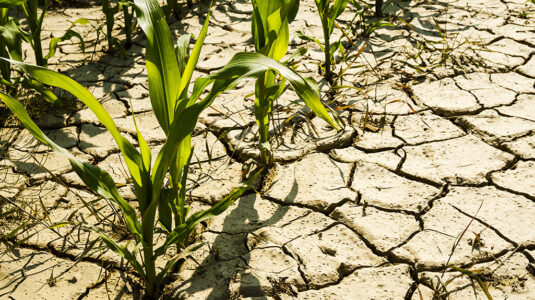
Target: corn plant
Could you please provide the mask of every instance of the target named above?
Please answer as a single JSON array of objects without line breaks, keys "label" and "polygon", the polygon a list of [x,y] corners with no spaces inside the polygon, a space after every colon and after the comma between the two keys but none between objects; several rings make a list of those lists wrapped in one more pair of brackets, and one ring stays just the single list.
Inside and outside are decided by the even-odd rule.
[{"label": "corn plant", "polygon": [[[185,202],[185,189],[189,163],[192,156],[191,135],[201,112],[209,106],[218,94],[247,79],[261,79],[268,72],[279,74],[288,81],[306,104],[315,112],[336,127],[320,101],[317,86],[309,79],[304,79],[288,67],[267,56],[257,53],[237,53],[224,68],[207,78],[197,78],[191,92],[188,96],[190,80],[199,57],[202,45],[208,29],[208,17],[191,52],[188,47],[189,36],[179,38],[174,50],[169,28],[156,0],[135,0],[135,7],[139,22],[147,37],[146,62],[149,81],[149,93],[154,112],[167,138],[153,165],[150,149],[139,130],[135,121],[139,150],[120,134],[112,119],[95,97],[78,83],[69,77],[45,68],[12,60],[10,62],[18,66],[40,83],[64,89],[79,99],[89,107],[114,138],[125,161],[133,183],[139,207],[137,211],[120,195],[110,175],[96,166],[79,160],[48,138],[31,119],[20,102],[8,95],[0,92],[0,98],[14,113],[28,130],[40,141],[69,159],[73,169],[87,186],[97,194],[114,202],[122,212],[126,226],[135,241],[132,248],[117,243],[99,229],[92,227],[109,247],[128,261],[145,283],[145,293],[151,297],[158,297],[163,278],[183,257],[198,247],[188,245],[189,237],[198,223],[222,212],[238,197],[243,193],[246,187],[239,188],[209,209],[190,215]],[[179,254],[169,260],[161,270],[156,269],[156,260],[166,254],[171,245],[176,245]],[[156,233],[164,233],[165,241],[157,247],[154,243]],[[203,91],[211,85],[208,94],[201,98]]]},{"label": "corn plant", "polygon": [[[175,50],[171,34],[160,7],[156,0],[135,0],[135,8],[139,22],[147,37],[146,62],[149,80],[149,93],[154,112],[167,138],[153,165],[151,164],[151,152],[134,119],[139,149],[121,135],[111,117],[92,94],[70,77],[45,68],[16,61],[10,61],[32,76],[36,81],[68,91],[89,107],[114,138],[125,161],[133,183],[139,207],[138,212],[120,195],[110,175],[96,166],[79,160],[47,137],[31,119],[20,102],[8,95],[0,92],[0,98],[34,136],[53,150],[67,157],[73,169],[87,186],[97,194],[114,202],[122,212],[126,226],[135,241],[133,249],[117,243],[98,228],[92,227],[109,248],[125,258],[145,283],[147,296],[156,298],[160,291],[160,286],[167,273],[186,255],[196,249],[198,245],[188,246],[188,239],[198,223],[222,212],[242,194],[247,187],[237,188],[227,197],[208,209],[188,216],[189,209],[185,202],[185,188],[189,164],[192,154],[190,134],[195,127],[199,115],[220,92],[233,85],[236,80],[219,80],[200,78],[195,81],[192,94],[188,95],[188,87],[208,29],[208,17],[192,51],[189,51],[189,36],[180,38]],[[166,254],[170,245],[176,245],[179,254],[169,260],[161,270],[156,269],[156,260]],[[165,241],[155,249],[154,238],[157,233],[165,234]],[[214,86],[202,100],[200,96],[211,82]]]},{"label": "corn plant", "polygon": [[[28,42],[31,46],[34,52],[36,63],[41,66],[47,66],[49,59],[55,55],[59,43],[76,37],[80,42],[82,50],[85,50],[83,38],[72,28],[76,25],[80,24],[84,25],[88,23],[88,19],[82,18],[75,20],[61,37],[51,37],[49,44],[49,49],[48,54],[44,55],[41,42],[41,35],[43,23],[50,0],[44,0],[41,15],[38,14],[38,0],[0,0],[0,57],[9,58],[22,62],[22,41]],[[18,77],[12,78],[10,64],[5,61],[0,61],[0,68],[2,77],[1,81],[10,95],[13,95],[19,85],[28,88],[33,88],[42,94],[44,99],[50,102],[54,102],[58,99],[53,93],[40,83],[33,80]],[[22,7],[29,31],[24,30],[17,19],[8,16],[9,9]]]},{"label": "corn plant", "polygon": [[[388,21],[383,18],[381,12],[382,2],[375,4],[381,7],[376,6],[375,18],[370,18],[366,16],[367,12],[373,10],[370,6],[365,3],[360,3],[356,0],[350,0],[351,5],[358,11],[349,26],[352,27],[353,34],[357,36],[366,40],[369,38],[376,29],[384,27],[395,27],[395,25]],[[399,20],[405,23],[407,23],[401,19]]]},{"label": "corn plant", "polygon": [[41,14],[38,14],[38,0],[27,0],[25,1],[20,1],[29,29],[29,35],[25,38],[30,44],[34,52],[37,65],[45,67],[48,65],[48,60],[55,55],[56,50],[59,43],[76,37],[80,42],[83,51],[84,48],[84,40],[77,32],[72,29],[76,24],[80,24],[84,25],[90,23],[86,18],[81,18],[74,21],[62,37],[52,37],[49,44],[49,51],[45,56],[43,52],[41,41],[42,37],[41,36],[43,26],[43,22],[48,8],[52,0],[44,0],[41,11]]},{"label": "corn plant", "polygon": [[[22,38],[24,33],[21,29],[20,25],[17,19],[8,17],[8,12],[10,8],[15,7],[22,4],[22,1],[10,1],[0,0],[0,57],[8,58],[10,57],[16,60],[22,60]],[[9,63],[5,61],[0,61],[0,69],[2,84],[6,87],[6,91],[11,94],[17,84],[11,81],[11,68]]]},{"label": "corn plant", "polygon": [[[130,2],[122,0],[118,0],[114,5],[111,0],[102,0],[102,10],[105,16],[105,24],[106,28],[105,35],[108,42],[108,51],[110,51],[116,46],[122,53],[126,49],[131,48],[132,38],[132,33],[135,27],[135,20],[133,17],[134,13]],[[126,36],[126,40],[124,46],[115,38],[113,36],[113,30],[115,22],[115,15],[122,11],[123,12],[124,24],[123,30],[124,30]]]},{"label": "corn plant", "polygon": [[[304,79],[286,66],[277,62],[286,55],[289,43],[289,23],[295,19],[299,6],[299,0],[253,0],[252,33],[256,50],[259,55],[243,54],[234,58],[219,74],[232,73],[232,68],[240,68],[239,63],[243,65],[257,60],[261,63],[276,65],[280,68],[285,67],[284,72],[277,72],[275,68],[267,68],[259,73],[256,81],[255,98],[254,104],[256,121],[259,127],[259,147],[263,163],[267,165],[273,163],[273,156],[271,146],[269,142],[269,122],[274,102],[283,92],[286,86],[286,80],[297,79],[302,82],[297,86],[290,81],[295,91],[314,112],[337,128],[319,99],[319,89],[315,81],[310,78]],[[212,75],[218,78],[219,75]]]},{"label": "corn plant", "polygon": [[123,5],[122,10],[123,10],[124,22],[124,30],[126,38],[125,44],[125,48],[127,49],[131,47],[132,41],[132,34],[134,29],[136,25],[134,17],[134,13],[133,9],[131,5]]},{"label": "corn plant", "polygon": [[332,83],[332,73],[331,66],[333,62],[334,54],[341,44],[341,40],[339,40],[335,43],[331,45],[330,38],[335,26],[335,20],[340,16],[347,6],[348,0],[334,0],[334,2],[331,6],[330,0],[315,0],[315,3],[318,10],[321,21],[323,31],[324,39],[324,45],[322,50],[325,56],[325,78],[328,82]]}]

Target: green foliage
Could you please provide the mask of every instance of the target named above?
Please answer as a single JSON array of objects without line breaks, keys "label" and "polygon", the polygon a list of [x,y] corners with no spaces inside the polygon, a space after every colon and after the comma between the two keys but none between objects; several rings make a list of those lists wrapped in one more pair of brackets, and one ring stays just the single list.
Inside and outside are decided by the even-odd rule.
[{"label": "green foliage", "polygon": [[28,0],[0,0],[0,8],[9,8],[16,7],[26,2]]},{"label": "green foliage", "polygon": [[[134,13],[131,2],[127,0],[102,0],[102,10],[105,16],[105,24],[106,30],[104,34],[108,42],[108,51],[112,51],[115,47],[124,53],[124,49],[127,49],[131,47],[132,39],[132,34],[134,29],[136,25],[134,17]],[[124,30],[126,36],[126,40],[124,46],[120,43],[118,39],[113,36],[113,32],[115,21],[115,15],[122,11],[123,12],[124,24],[123,30]]]},{"label": "green foliage", "polygon": [[[66,90],[80,100],[93,111],[102,125],[106,127],[118,146],[130,174],[139,206],[135,209],[120,195],[110,175],[96,166],[79,160],[47,137],[31,119],[21,103],[7,94],[0,93],[0,98],[38,140],[69,159],[72,167],[88,188],[97,194],[115,203],[121,210],[126,227],[133,238],[133,243],[119,244],[98,228],[87,225],[98,233],[103,242],[112,250],[127,260],[145,282],[147,296],[158,297],[160,286],[168,271],[181,259],[200,245],[189,245],[189,237],[199,223],[221,213],[245,191],[246,186],[237,189],[228,196],[207,210],[190,215],[186,200],[186,182],[192,153],[191,136],[201,112],[208,107],[220,93],[233,87],[242,80],[256,79],[255,114],[261,129],[260,146],[266,163],[272,162],[268,136],[269,115],[274,101],[280,96],[288,83],[310,109],[334,127],[338,128],[321,102],[319,89],[314,79],[302,77],[286,64],[279,62],[287,53],[289,38],[288,23],[295,18],[299,2],[294,0],[274,1],[254,1],[253,34],[258,53],[237,53],[224,68],[208,77],[196,79],[191,90],[190,85],[208,29],[209,19],[208,15],[192,49],[188,46],[192,37],[188,35],[180,36],[175,47],[163,13],[156,0],[134,0],[133,6],[137,15],[137,20],[147,37],[146,60],[151,104],[158,121],[167,138],[153,164],[149,146],[143,137],[134,118],[139,150],[127,139],[120,134],[113,120],[94,96],[77,82],[69,77],[43,67],[28,64],[15,60],[6,60],[29,74],[36,85],[57,87]],[[173,244],[178,250],[177,255],[168,261],[163,269],[156,269],[156,260],[166,254]],[[164,234],[166,240],[156,248],[154,234]],[[253,176],[248,185],[257,177]]]},{"label": "green foliage", "polygon": [[[8,8],[0,8],[0,57],[10,58],[11,57],[16,60],[22,60],[22,39],[25,33],[22,30],[17,19],[7,17]],[[11,68],[9,63],[5,61],[0,61],[0,70],[2,77],[2,83],[10,94],[15,89],[15,83],[12,82],[11,73]]]},{"label": "green foliage", "polygon": [[[188,245],[189,238],[197,224],[222,212],[236,200],[245,190],[246,186],[239,188],[209,209],[190,215],[185,202],[185,188],[189,164],[192,155],[191,134],[196,125],[199,114],[210,105],[217,95],[234,84],[236,80],[221,80],[200,78],[195,81],[192,94],[188,95],[188,87],[208,29],[208,16],[191,53],[189,49],[189,36],[179,39],[177,47],[173,47],[170,31],[157,0],[135,0],[135,7],[139,22],[147,37],[146,61],[149,80],[149,92],[154,111],[167,138],[153,165],[150,149],[135,123],[139,149],[120,134],[113,120],[94,96],[77,82],[69,77],[45,68],[11,60],[15,64],[30,75],[38,82],[68,91],[90,108],[111,134],[118,146],[130,173],[139,207],[137,211],[120,195],[110,175],[96,166],[79,160],[47,137],[32,120],[20,102],[0,92],[0,98],[19,119],[32,135],[55,151],[68,158],[73,169],[87,186],[97,194],[114,202],[122,212],[126,226],[134,239],[133,248],[117,243],[98,228],[92,227],[108,247],[127,260],[146,284],[146,296],[157,297],[160,291],[160,286],[168,271],[172,269],[180,259],[196,249],[200,245]],[[159,271],[156,267],[156,260],[167,253],[171,245],[176,245],[178,254],[167,262],[164,268]],[[164,233],[166,240],[155,250],[155,233]],[[207,86],[212,83],[212,90],[201,100],[201,95]]]},{"label": "green foliage", "polygon": [[77,24],[87,24],[89,20],[82,18],[74,21],[67,31],[61,38],[51,39],[50,44],[49,53],[45,56],[42,51],[41,39],[41,35],[44,19],[51,0],[45,0],[42,6],[41,13],[38,12],[38,0],[28,0],[22,3],[22,8],[24,12],[29,29],[29,36],[24,37],[31,45],[34,51],[37,65],[45,67],[48,65],[48,59],[54,55],[59,42],[65,41],[75,37],[79,39],[83,50],[83,38],[71,28]]},{"label": "green foliage", "polygon": [[[85,49],[85,45],[81,36],[73,28],[76,24],[85,25],[89,23],[87,19],[81,18],[73,22],[61,37],[51,37],[49,44],[49,51],[45,56],[42,50],[41,35],[43,24],[47,9],[50,4],[50,0],[45,0],[42,7],[41,13],[38,12],[38,0],[1,0],[0,5],[0,57],[6,58],[10,58],[17,61],[22,61],[22,41],[28,42],[33,49],[37,65],[47,67],[49,59],[55,55],[59,43],[75,38],[79,39],[83,52]],[[18,77],[12,79],[10,64],[5,61],[0,61],[0,72],[2,75],[2,84],[6,87],[6,91],[12,96],[17,86],[21,85],[26,88],[32,88],[40,92],[48,102],[52,102],[56,101],[57,97],[43,85],[33,80],[28,80]],[[8,16],[9,8],[21,7],[25,17],[25,21],[28,31],[24,30],[20,23],[17,19]]]},{"label": "green foliage", "polygon": [[355,0],[350,0],[350,2],[354,7],[357,11],[355,17],[351,23],[353,28],[353,34],[359,37],[364,39],[368,39],[376,29],[383,27],[395,27],[397,26],[387,20],[382,14],[377,15],[377,6],[375,17],[371,17],[367,16],[373,10],[370,6],[364,3],[360,3],[359,1]]},{"label": "green foliage", "polygon": [[269,140],[269,122],[274,102],[283,92],[286,86],[287,79],[304,103],[333,126],[337,128],[320,100],[319,88],[314,80],[310,78],[304,79],[291,69],[277,62],[287,54],[289,42],[289,23],[294,20],[299,8],[299,0],[279,0],[275,1],[253,0],[252,34],[254,39],[255,48],[258,54],[236,54],[225,68],[212,77],[217,78],[224,77],[231,73],[254,74],[256,79],[255,100],[255,116],[259,129],[259,146],[263,163],[269,165],[274,161]]},{"label": "green foliage", "polygon": [[325,57],[325,78],[328,82],[332,83],[332,73],[331,66],[333,62],[334,53],[338,50],[341,44],[340,40],[333,44],[330,41],[330,37],[334,29],[336,19],[340,16],[347,6],[348,0],[334,0],[332,6],[329,0],[314,0],[321,20],[324,37],[324,47],[322,47],[318,40],[313,38],[308,37],[301,33],[300,32],[300,37],[306,40],[312,40],[319,44],[321,49],[324,53]]}]

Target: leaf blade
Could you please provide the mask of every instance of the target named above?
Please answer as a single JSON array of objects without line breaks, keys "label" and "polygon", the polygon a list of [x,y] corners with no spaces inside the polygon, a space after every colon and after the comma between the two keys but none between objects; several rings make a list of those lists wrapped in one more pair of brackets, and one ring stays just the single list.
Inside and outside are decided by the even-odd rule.
[{"label": "leaf blade", "polygon": [[143,169],[143,163],[140,154],[130,142],[124,137],[120,133],[111,117],[93,95],[86,89],[73,79],[67,76],[57,72],[41,67],[24,63],[18,61],[6,60],[16,65],[32,76],[35,80],[48,85],[61,88],[69,92],[81,101],[93,111],[97,118],[108,130],[117,144],[124,158],[132,178],[137,185],[142,186],[142,178],[149,175]]},{"label": "leaf blade", "polygon": [[164,132],[168,135],[169,127],[174,118],[174,111],[179,95],[179,87],[177,83],[181,82],[181,78],[176,55],[171,37],[171,33],[161,9],[157,1],[143,0],[135,0],[134,5],[136,9],[137,19],[147,38],[146,53],[146,63],[149,82],[149,93],[154,112]]},{"label": "leaf blade", "polygon": [[247,79],[256,79],[269,70],[275,70],[291,84],[294,90],[310,109],[336,129],[339,129],[338,125],[334,122],[321,102],[319,92],[316,85],[311,85],[311,80],[306,80],[294,71],[286,66],[264,55],[257,53],[247,53],[244,52],[235,54],[229,63],[220,70],[210,76],[211,79],[236,82]]}]

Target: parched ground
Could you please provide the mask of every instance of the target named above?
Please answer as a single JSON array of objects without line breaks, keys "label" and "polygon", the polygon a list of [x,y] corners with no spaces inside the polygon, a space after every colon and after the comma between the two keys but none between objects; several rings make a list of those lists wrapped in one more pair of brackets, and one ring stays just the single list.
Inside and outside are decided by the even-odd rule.
[{"label": "parched ground", "polygon": [[[256,184],[256,191],[242,197],[224,213],[199,228],[198,240],[207,243],[172,274],[165,287],[165,297],[183,299],[433,299],[433,295],[453,299],[486,299],[476,277],[483,282],[494,299],[535,299],[535,6],[524,1],[489,0],[395,1],[384,8],[397,26],[377,28],[368,39],[357,38],[354,46],[344,40],[350,56],[364,46],[364,50],[338,84],[358,87],[337,90],[331,103],[347,126],[338,133],[318,118],[311,117],[290,90],[276,104],[272,131],[277,163]],[[139,297],[139,281],[124,262],[105,248],[94,234],[75,224],[47,229],[47,225],[66,221],[96,223],[118,240],[126,241],[129,237],[111,205],[87,192],[66,161],[31,139],[28,132],[7,121],[0,130],[0,195],[8,199],[0,202],[0,299],[128,299]],[[252,109],[254,84],[248,83],[219,97],[202,115],[194,135],[195,155],[190,178],[190,198],[193,211],[205,208],[242,184],[244,176],[254,169],[256,127]],[[102,51],[107,43],[97,42],[94,29],[77,27],[88,40],[85,54],[77,45],[66,43],[51,65],[79,81],[99,98],[125,136],[134,140],[133,112],[155,154],[166,139],[151,110],[144,58],[144,36],[139,32],[126,56]],[[107,170],[121,187],[120,192],[135,206],[135,201],[121,156],[112,139],[90,111],[68,100],[65,108],[41,114],[38,122],[53,139],[77,155]],[[252,51],[250,28],[250,1],[217,1],[212,8],[211,25],[196,76],[205,75],[223,66],[235,52]],[[58,35],[78,17],[88,17],[97,25],[104,20],[98,6],[87,8],[67,8],[50,12],[43,35],[45,45],[51,33]],[[308,51],[297,70],[320,81],[323,91],[328,91],[317,68],[324,59],[316,44],[291,36],[291,52],[307,47]],[[321,37],[321,28],[313,1],[304,1],[291,30]],[[195,9],[170,25],[175,34],[198,33],[204,20]],[[348,34],[361,36],[372,24],[356,19]],[[347,26],[356,14],[352,7],[340,17],[340,25]],[[474,276],[463,275],[453,268],[469,269]],[[346,69],[347,63],[340,63],[336,68]]]}]

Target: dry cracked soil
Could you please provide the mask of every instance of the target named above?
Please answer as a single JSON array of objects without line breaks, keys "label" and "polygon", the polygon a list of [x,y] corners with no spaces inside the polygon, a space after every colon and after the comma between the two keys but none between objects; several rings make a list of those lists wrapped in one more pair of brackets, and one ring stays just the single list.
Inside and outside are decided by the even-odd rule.
[{"label": "dry cracked soil", "polygon": [[[272,132],[276,163],[255,185],[256,190],[241,197],[223,214],[201,225],[196,239],[206,243],[173,272],[164,286],[164,299],[487,299],[479,279],[494,299],[535,299],[535,5],[523,0],[392,1],[384,9],[397,27],[379,27],[365,39],[357,38],[355,47],[345,41],[350,56],[364,46],[363,52],[342,77],[339,85],[357,87],[336,90],[334,106],[346,125],[340,133],[307,113],[292,91],[285,92],[274,108]],[[120,242],[129,238],[112,205],[86,191],[66,160],[36,142],[25,129],[6,121],[0,129],[0,194],[10,202],[0,202],[0,299],[132,299],[140,296],[139,280],[123,261],[104,247],[94,233],[69,225],[50,229],[45,225],[72,220],[98,224]],[[124,136],[136,143],[133,113],[155,154],[165,140],[149,102],[143,33],[138,32],[125,56],[104,51],[106,45],[90,27],[77,27],[89,44],[84,54],[77,44],[65,43],[50,65],[82,83],[103,103]],[[204,209],[243,184],[243,174],[257,157],[253,104],[254,83],[248,82],[219,97],[202,115],[193,137],[195,149],[189,185],[192,211]],[[75,108],[54,109],[40,114],[38,121],[49,137],[78,156],[107,170],[121,187],[120,192],[135,206],[135,200],[122,158],[111,136],[89,110],[73,104]],[[205,75],[222,67],[238,51],[253,51],[250,32],[251,3],[243,0],[214,2],[210,28],[195,76]],[[58,8],[45,19],[44,45],[52,32],[57,36],[74,20],[83,16],[100,25],[104,18],[97,4],[86,8]],[[318,80],[323,91],[328,89],[318,70],[323,58],[316,44],[291,35],[290,50],[308,49],[297,70]],[[305,0],[290,30],[318,37],[323,33],[313,0]],[[196,7],[170,23],[173,34],[198,33],[206,16]],[[357,10],[350,6],[339,19],[341,26],[349,26]],[[371,26],[369,21],[353,22],[360,37]],[[348,66],[339,58],[337,69]],[[458,272],[469,269],[471,277]],[[343,34],[334,30],[335,39]]]}]

